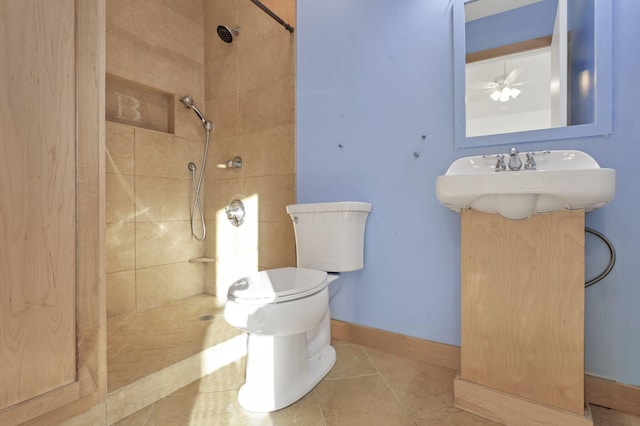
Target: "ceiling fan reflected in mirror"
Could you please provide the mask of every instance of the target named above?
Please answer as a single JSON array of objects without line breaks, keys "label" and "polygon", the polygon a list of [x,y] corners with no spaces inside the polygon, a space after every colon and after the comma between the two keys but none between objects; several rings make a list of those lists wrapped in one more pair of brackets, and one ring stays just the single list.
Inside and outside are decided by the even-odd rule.
[{"label": "ceiling fan reflected in mirror", "polygon": [[[506,60],[503,64],[503,73],[495,77],[493,81],[484,83],[475,88],[482,90],[480,96],[489,96],[493,101],[500,102],[506,102],[512,99],[516,99],[523,91],[518,87],[523,85],[525,83],[516,81],[522,71],[522,67],[518,67],[507,73]],[[476,94],[474,98],[479,97]]]},{"label": "ceiling fan reflected in mirror", "polygon": [[495,78],[494,82],[495,86],[492,90],[490,97],[493,101],[506,102],[512,99],[516,99],[522,91],[515,86],[521,85],[521,83],[515,83],[516,73],[516,69],[509,74],[503,74]]},{"label": "ceiling fan reflected in mirror", "polygon": [[506,102],[512,99],[516,99],[522,91],[516,87],[521,86],[523,83],[516,82],[517,77],[521,74],[521,67],[513,70],[508,74],[506,70],[506,60],[503,64],[503,73],[495,78],[493,83],[489,83],[490,98],[494,101],[499,102]]}]

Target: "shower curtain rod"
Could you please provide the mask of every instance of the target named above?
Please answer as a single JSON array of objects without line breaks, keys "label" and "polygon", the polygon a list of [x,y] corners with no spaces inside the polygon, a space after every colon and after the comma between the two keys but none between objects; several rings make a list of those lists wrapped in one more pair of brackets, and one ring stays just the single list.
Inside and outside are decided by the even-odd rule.
[{"label": "shower curtain rod", "polygon": [[287,30],[291,33],[295,32],[293,27],[292,27],[284,21],[277,15],[268,8],[258,0],[249,0],[261,9],[280,24]]}]

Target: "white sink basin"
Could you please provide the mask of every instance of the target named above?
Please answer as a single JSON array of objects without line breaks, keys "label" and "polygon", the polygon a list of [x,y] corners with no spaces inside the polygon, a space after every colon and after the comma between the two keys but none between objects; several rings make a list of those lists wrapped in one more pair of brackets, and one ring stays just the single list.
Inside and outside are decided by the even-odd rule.
[{"label": "white sink basin", "polygon": [[[537,165],[537,170],[525,170],[524,166],[520,171],[494,171],[497,160],[495,156],[474,156],[461,158],[453,162],[445,174],[436,179],[436,196],[441,203],[455,211],[468,208],[490,213],[496,213],[510,219],[523,219],[537,213],[545,213],[565,209],[584,209],[588,211],[604,206],[613,199],[615,192],[615,169],[601,168],[591,156],[581,151],[564,150],[538,152],[534,158]],[[525,164],[525,153],[520,153],[520,158]],[[509,154],[503,160],[508,164]]]}]

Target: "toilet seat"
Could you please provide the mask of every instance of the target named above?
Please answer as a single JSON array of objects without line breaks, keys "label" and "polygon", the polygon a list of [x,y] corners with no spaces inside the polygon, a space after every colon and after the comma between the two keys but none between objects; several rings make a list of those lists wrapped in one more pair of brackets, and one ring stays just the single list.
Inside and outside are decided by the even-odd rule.
[{"label": "toilet seat", "polygon": [[228,300],[243,304],[263,304],[280,303],[303,298],[315,294],[327,287],[328,282],[327,273],[323,271],[303,268],[285,267],[257,272],[242,278],[233,283],[228,290]]}]

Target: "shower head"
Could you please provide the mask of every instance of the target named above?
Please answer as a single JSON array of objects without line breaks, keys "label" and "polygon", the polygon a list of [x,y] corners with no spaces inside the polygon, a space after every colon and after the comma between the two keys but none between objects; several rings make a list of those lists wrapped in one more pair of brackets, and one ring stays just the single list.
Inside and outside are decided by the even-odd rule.
[{"label": "shower head", "polygon": [[211,131],[213,128],[213,123],[205,119],[205,118],[199,109],[195,106],[192,96],[187,95],[179,99],[181,104],[187,108],[193,110],[202,122],[204,127],[207,131]]},{"label": "shower head", "polygon": [[233,40],[233,35],[239,36],[240,32],[240,27],[236,27],[232,29],[222,25],[217,26],[217,33],[221,40],[225,42],[226,43],[231,43]]},{"label": "shower head", "polygon": [[191,109],[194,105],[193,100],[191,96],[188,95],[181,98],[180,101],[182,104],[184,106],[189,109]]}]

